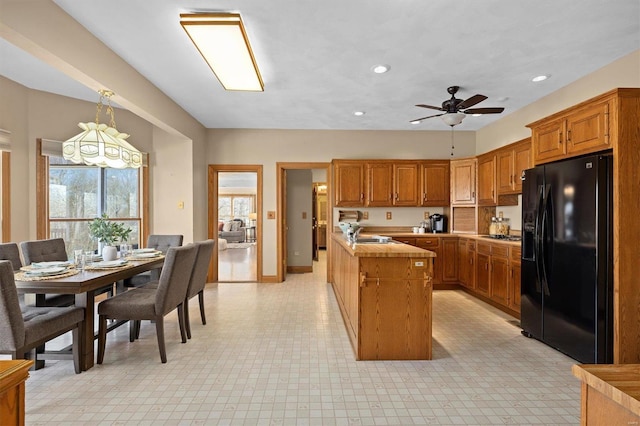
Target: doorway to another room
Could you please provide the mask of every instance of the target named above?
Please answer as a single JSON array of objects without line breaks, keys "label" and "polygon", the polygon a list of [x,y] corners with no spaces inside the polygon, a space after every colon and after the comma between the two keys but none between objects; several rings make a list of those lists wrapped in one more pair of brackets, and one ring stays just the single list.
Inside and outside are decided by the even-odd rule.
[{"label": "doorway to another room", "polygon": [[210,206],[210,237],[217,240],[216,253],[212,267],[212,281],[223,282],[259,282],[259,273],[261,269],[260,228],[262,166],[243,166],[239,165],[227,166],[210,166],[210,188],[209,192]]}]

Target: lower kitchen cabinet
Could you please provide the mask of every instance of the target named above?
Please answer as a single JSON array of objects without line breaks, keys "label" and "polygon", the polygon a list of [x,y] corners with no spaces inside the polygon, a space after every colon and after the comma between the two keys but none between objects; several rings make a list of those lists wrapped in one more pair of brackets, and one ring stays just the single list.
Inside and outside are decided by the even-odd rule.
[{"label": "lower kitchen cabinet", "polygon": [[457,239],[443,238],[441,241],[441,252],[440,254],[443,260],[442,264],[442,282],[449,283],[453,283],[458,282],[458,269],[457,265],[458,249]]},{"label": "lower kitchen cabinet", "polygon": [[491,262],[490,255],[481,250],[482,244],[478,244],[478,251],[476,257],[477,261],[476,266],[476,292],[484,296],[489,297],[491,290],[490,265]]},{"label": "lower kitchen cabinet", "polygon": [[[510,311],[520,312],[520,262],[519,258],[520,248],[499,243],[478,242],[477,249],[476,282],[475,292],[502,307],[506,308]],[[517,258],[517,262],[513,260]]]},{"label": "lower kitchen cabinet", "polygon": [[509,296],[508,307],[520,314],[521,292],[521,249],[518,247],[514,247],[510,249],[509,272]]},{"label": "lower kitchen cabinet", "polygon": [[443,270],[446,263],[445,257],[442,252],[440,245],[440,237],[420,237],[415,239],[414,245],[421,248],[432,251],[437,254],[434,260],[433,284],[441,284],[443,281]]}]

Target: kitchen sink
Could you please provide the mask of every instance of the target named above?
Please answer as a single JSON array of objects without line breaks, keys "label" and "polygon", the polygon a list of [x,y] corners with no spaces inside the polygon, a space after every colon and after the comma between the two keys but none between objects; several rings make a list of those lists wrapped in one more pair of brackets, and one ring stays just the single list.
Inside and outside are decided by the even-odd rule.
[{"label": "kitchen sink", "polygon": [[397,242],[390,239],[386,239],[370,238],[362,237],[364,238],[357,238],[355,242],[357,243],[355,244],[393,244],[397,243]]}]

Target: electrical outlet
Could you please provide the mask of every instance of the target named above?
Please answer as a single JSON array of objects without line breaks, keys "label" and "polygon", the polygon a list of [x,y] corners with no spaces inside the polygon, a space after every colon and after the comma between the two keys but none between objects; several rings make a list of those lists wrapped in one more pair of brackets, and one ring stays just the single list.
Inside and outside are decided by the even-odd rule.
[{"label": "electrical outlet", "polygon": [[300,254],[300,252],[298,251],[294,251],[294,256],[299,256]]},{"label": "electrical outlet", "polygon": [[363,217],[362,215],[363,220],[368,220],[369,216],[368,212],[366,211],[364,212],[363,213]]},{"label": "electrical outlet", "polygon": [[424,217],[425,221],[427,219],[429,219],[430,213],[429,211],[425,211],[424,213]]},{"label": "electrical outlet", "polygon": [[392,218],[392,212],[386,212],[386,218],[387,220],[391,220]]},{"label": "electrical outlet", "polygon": [[307,212],[302,212],[302,219],[307,219]]}]

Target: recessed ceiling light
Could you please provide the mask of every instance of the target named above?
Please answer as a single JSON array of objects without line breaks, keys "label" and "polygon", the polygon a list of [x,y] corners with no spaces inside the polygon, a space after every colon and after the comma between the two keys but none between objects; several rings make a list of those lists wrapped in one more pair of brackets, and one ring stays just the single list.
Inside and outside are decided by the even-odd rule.
[{"label": "recessed ceiling light", "polygon": [[388,65],[380,64],[372,67],[371,70],[375,73],[380,74],[388,72],[390,70],[390,66]]},{"label": "recessed ceiling light", "polygon": [[419,120],[414,120],[409,122],[411,123],[409,124],[416,125],[421,123],[421,121]]},{"label": "recessed ceiling light", "polygon": [[473,117],[479,117],[483,114],[472,114]]},{"label": "recessed ceiling light", "polygon": [[353,114],[356,116],[361,116],[365,115],[365,112],[363,111],[355,111]]},{"label": "recessed ceiling light", "polygon": [[547,75],[540,75],[533,78],[532,77],[532,82],[540,82],[545,80],[549,78],[551,76]]},{"label": "recessed ceiling light", "polygon": [[510,98],[506,97],[500,97],[496,99],[496,100],[500,102],[504,102],[508,100]]}]

